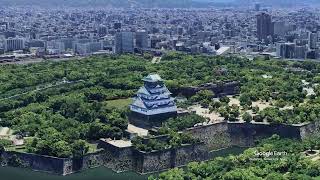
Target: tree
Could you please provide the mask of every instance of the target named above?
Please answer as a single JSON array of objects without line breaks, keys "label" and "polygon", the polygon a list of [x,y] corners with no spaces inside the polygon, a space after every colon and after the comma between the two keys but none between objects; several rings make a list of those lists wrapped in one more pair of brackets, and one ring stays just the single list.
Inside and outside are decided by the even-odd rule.
[{"label": "tree", "polygon": [[89,151],[89,147],[86,142],[87,141],[81,140],[76,140],[72,145],[72,151],[73,157],[78,158],[82,157],[83,156]]},{"label": "tree", "polygon": [[266,178],[264,179],[267,180],[286,180],[286,179],[283,175],[279,173],[274,172],[269,174],[268,174]]},{"label": "tree", "polygon": [[210,90],[202,90],[198,92],[197,91],[196,95],[192,96],[191,99],[194,102],[200,102],[206,100],[210,102],[214,96],[214,93]]},{"label": "tree", "polygon": [[242,169],[236,169],[231,171],[230,171],[226,173],[223,177],[224,180],[262,180],[262,178],[258,177],[252,172],[250,170]]},{"label": "tree", "polygon": [[53,144],[52,145],[52,155],[56,156],[57,157],[66,158],[71,156],[72,154],[72,150],[70,146],[67,142],[63,141],[59,141]]},{"label": "tree", "polygon": [[256,106],[252,107],[253,114],[254,113],[258,113],[259,111],[259,107],[257,106]]},{"label": "tree", "polygon": [[184,180],[184,171],[181,169],[175,168],[167,172],[163,173],[159,175],[159,180]]},{"label": "tree", "polygon": [[245,112],[242,116],[242,118],[245,122],[250,123],[252,120],[253,119],[251,115],[247,112]]},{"label": "tree", "polygon": [[244,105],[251,106],[252,104],[252,102],[250,96],[247,94],[241,94],[239,99],[241,107],[242,106],[246,106]]},{"label": "tree", "polygon": [[225,107],[221,107],[221,109],[220,107],[218,111],[221,117],[225,117],[223,118],[227,121],[228,120],[230,115],[228,109]]},{"label": "tree", "polygon": [[227,104],[230,102],[230,98],[226,96],[225,96],[221,98],[220,97],[220,102]]},{"label": "tree", "polygon": [[314,137],[309,136],[309,137],[306,138],[304,142],[305,142],[306,146],[310,151],[314,151],[316,147],[320,145],[320,142],[316,136]]}]

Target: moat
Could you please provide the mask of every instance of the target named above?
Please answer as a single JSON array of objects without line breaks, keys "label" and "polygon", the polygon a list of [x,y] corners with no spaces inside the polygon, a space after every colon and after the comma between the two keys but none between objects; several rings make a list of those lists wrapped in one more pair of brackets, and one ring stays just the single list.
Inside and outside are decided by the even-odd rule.
[{"label": "moat", "polygon": [[[27,169],[18,168],[10,167],[0,167],[0,173],[2,177],[7,180],[18,180],[25,179],[48,180],[106,180],[104,179],[113,180],[146,180],[149,175],[140,175],[136,173],[132,172],[117,173],[107,168],[102,167],[88,170],[78,173],[73,174],[68,176],[63,176],[53,175],[41,172],[37,172]],[[209,154],[213,157],[223,156],[221,157],[227,156],[230,154],[236,155],[242,153],[245,148],[234,147],[226,149],[212,152]]]},{"label": "moat", "polygon": [[46,180],[107,180],[105,179],[112,180],[146,180],[148,176],[144,175],[140,175],[133,172],[117,173],[116,173],[109,169],[101,167],[102,168],[89,169],[91,170],[84,171],[80,173],[76,173],[68,176],[63,176],[53,175],[45,173],[32,171],[27,169],[16,168],[10,167],[0,167],[0,173],[3,179],[6,180],[18,180],[25,179]]}]

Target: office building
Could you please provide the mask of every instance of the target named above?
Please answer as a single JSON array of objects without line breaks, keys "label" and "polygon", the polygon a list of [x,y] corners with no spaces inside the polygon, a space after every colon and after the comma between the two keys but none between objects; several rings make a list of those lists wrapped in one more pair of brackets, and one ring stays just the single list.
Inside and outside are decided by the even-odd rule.
[{"label": "office building", "polygon": [[89,55],[99,51],[103,49],[103,43],[101,42],[90,42],[86,43],[78,43],[77,45],[77,49],[76,53],[78,53],[80,55]]},{"label": "office building", "polygon": [[25,49],[25,40],[21,38],[8,38],[10,39],[6,39],[4,44],[5,50],[6,51],[10,51],[21,50]]},{"label": "office building", "polygon": [[136,33],[136,47],[142,49],[148,48],[148,35],[146,31],[139,31],[137,32]]},{"label": "office building", "polygon": [[294,55],[295,53],[294,57],[298,59],[304,59],[306,58],[307,46],[303,45],[304,46],[300,46],[296,45],[295,47],[295,51]]},{"label": "office building", "polygon": [[265,13],[261,13],[257,15],[257,36],[260,41],[264,40],[266,41],[268,37],[272,35],[272,27],[271,16],[269,14]]},{"label": "office building", "polygon": [[290,59],[295,58],[295,49],[296,51],[295,43],[278,43],[277,46],[277,55],[278,57]]},{"label": "office building", "polygon": [[312,49],[316,49],[317,47],[318,37],[318,33],[316,32],[311,32],[309,35],[309,48]]},{"label": "office building", "polygon": [[262,6],[258,3],[256,3],[255,6],[255,11],[260,11],[260,7]]},{"label": "office building", "polygon": [[287,30],[286,25],[284,21],[276,21],[278,22],[273,22],[273,31],[274,35],[283,36],[285,35],[286,31]]},{"label": "office building", "polygon": [[134,36],[132,32],[120,32],[116,34],[115,41],[115,53],[119,54],[120,53],[133,53],[134,51]]}]

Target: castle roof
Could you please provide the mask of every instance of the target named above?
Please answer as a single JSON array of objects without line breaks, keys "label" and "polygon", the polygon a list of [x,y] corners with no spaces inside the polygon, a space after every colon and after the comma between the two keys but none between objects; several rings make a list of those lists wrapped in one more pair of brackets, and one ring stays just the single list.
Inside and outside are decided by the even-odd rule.
[{"label": "castle roof", "polygon": [[141,98],[140,97],[136,97],[138,98],[135,98],[133,104],[131,105],[139,107],[140,108],[147,109],[147,108],[145,104]]},{"label": "castle roof", "polygon": [[138,94],[140,94],[151,95],[147,89],[143,86],[141,87],[140,88],[137,93]]},{"label": "castle roof", "polygon": [[147,115],[152,115],[172,112],[176,112],[177,108],[174,101],[174,98],[171,97],[171,94],[165,85],[162,83],[163,81],[159,75],[155,74],[151,74],[144,78],[143,77],[143,81],[147,82],[138,91],[136,97],[132,100],[134,100],[130,107],[131,111],[132,111]]},{"label": "castle roof", "polygon": [[157,74],[149,74],[148,76],[143,78],[142,80],[148,82],[160,82],[158,81],[162,82],[164,80]]}]

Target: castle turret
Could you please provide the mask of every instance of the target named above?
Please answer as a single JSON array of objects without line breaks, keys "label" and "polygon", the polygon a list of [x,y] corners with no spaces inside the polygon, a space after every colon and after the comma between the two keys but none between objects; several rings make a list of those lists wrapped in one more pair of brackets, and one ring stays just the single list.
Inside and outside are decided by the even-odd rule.
[{"label": "castle turret", "polygon": [[169,90],[168,90],[160,76],[156,74],[151,74],[146,77],[142,79],[144,81],[144,85],[139,89],[135,98],[133,102],[130,106],[131,114],[129,118],[131,123],[137,126],[146,128],[150,128],[153,126],[161,126],[162,122],[166,120],[171,117],[175,117],[177,114],[177,108],[173,98],[172,98]]}]

